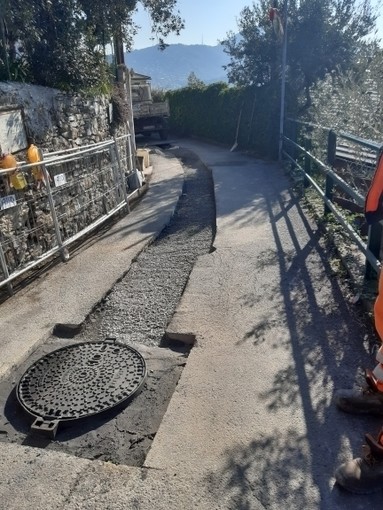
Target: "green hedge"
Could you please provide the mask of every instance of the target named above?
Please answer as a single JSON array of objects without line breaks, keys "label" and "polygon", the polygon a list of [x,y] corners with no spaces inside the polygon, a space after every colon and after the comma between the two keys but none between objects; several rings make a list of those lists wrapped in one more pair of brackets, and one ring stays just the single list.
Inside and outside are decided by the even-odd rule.
[{"label": "green hedge", "polygon": [[254,151],[259,157],[276,158],[278,151],[278,141],[280,110],[280,94],[279,87],[274,86],[241,88],[231,87],[224,83],[216,83],[209,86],[198,88],[192,88],[188,87],[168,92],[167,96],[169,100],[171,113],[170,122],[170,128],[175,134],[196,136],[221,143],[231,147],[235,141],[239,116],[242,109],[241,121],[239,125],[238,144],[241,149]]}]

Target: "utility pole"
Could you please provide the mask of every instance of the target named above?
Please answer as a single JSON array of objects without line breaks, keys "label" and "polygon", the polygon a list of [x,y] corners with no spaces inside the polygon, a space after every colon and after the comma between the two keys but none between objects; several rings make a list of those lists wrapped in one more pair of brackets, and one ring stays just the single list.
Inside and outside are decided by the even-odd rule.
[{"label": "utility pole", "polygon": [[125,65],[123,40],[121,27],[120,27],[118,32],[114,37],[115,57],[116,61],[116,65],[117,67],[121,65],[123,66]]},{"label": "utility pole", "polygon": [[132,101],[132,95],[131,72],[125,65],[124,46],[121,26],[114,38],[115,55],[117,72],[117,81],[124,91],[124,98],[127,103],[129,112],[128,127],[129,133],[131,136],[130,146],[135,155],[136,153],[135,135],[134,126],[133,110]]},{"label": "utility pole", "polygon": [[288,0],[284,0],[283,15],[283,34],[282,57],[281,89],[280,117],[279,138],[279,142],[278,159],[280,163],[282,160],[282,155],[283,141],[284,129],[285,107],[285,99],[286,77],[287,50],[287,20],[288,4]]},{"label": "utility pole", "polygon": [[4,2],[0,0],[0,21],[1,39],[3,48],[4,58],[5,64],[6,64],[8,80],[11,81],[11,76],[8,55],[7,44],[5,32],[5,11]]}]

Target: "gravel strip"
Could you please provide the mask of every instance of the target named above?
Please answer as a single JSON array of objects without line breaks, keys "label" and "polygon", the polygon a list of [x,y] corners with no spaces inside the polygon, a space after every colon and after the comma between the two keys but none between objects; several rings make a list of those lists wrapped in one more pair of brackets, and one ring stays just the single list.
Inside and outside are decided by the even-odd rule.
[{"label": "gravel strip", "polygon": [[115,285],[109,294],[91,315],[84,326],[81,337],[97,339],[102,339],[106,336],[115,336],[119,341],[132,342],[150,346],[159,345],[163,337],[165,329],[175,311],[177,305],[187,283],[189,275],[198,257],[210,251],[215,233],[215,207],[213,181],[210,170],[190,151],[182,149],[170,151],[183,162],[185,177],[183,191],[171,222],[161,233],[158,238],[141,253],[123,279]]}]

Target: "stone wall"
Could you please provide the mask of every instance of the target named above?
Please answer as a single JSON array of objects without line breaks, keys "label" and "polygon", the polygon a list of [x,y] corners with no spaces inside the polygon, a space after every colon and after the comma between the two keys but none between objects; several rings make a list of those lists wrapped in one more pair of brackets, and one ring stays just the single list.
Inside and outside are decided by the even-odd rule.
[{"label": "stone wall", "polygon": [[[111,138],[113,134],[118,135],[126,134],[125,126],[112,122],[110,98],[105,96],[95,97],[83,97],[77,94],[67,94],[60,91],[39,86],[9,82],[0,84],[0,106],[22,107],[28,140],[34,142],[45,153],[92,144]],[[124,190],[127,168],[116,165],[117,160],[126,162],[127,143],[123,137],[117,142],[118,160],[110,147],[88,153],[69,163],[56,161],[53,165],[49,165],[50,184],[61,237],[63,241],[78,233],[120,204],[124,203]],[[51,206],[48,199],[50,194],[46,182],[35,178],[30,168],[25,169],[22,163],[26,158],[26,150],[14,154],[19,163],[19,172],[25,177],[26,185],[21,189],[15,189],[9,174],[0,176],[0,252],[0,283],[8,275],[28,267],[57,246]],[[61,177],[61,182],[56,181],[56,177]]]},{"label": "stone wall", "polygon": [[[72,147],[96,143],[111,137],[116,126],[112,126],[110,97],[104,96],[86,97],[78,94],[64,93],[60,91],[40,86],[11,82],[2,82],[0,86],[0,106],[15,106],[22,107],[24,111],[27,133],[44,152],[50,152]],[[125,132],[124,126],[120,126],[116,129],[120,133]]]}]

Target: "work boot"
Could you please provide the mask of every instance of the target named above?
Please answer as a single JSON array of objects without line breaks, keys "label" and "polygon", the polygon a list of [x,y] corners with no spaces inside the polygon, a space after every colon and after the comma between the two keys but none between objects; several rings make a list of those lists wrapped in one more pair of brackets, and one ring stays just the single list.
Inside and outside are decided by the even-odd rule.
[{"label": "work boot", "polygon": [[[360,494],[369,494],[383,489],[383,448],[371,435],[366,435],[366,440],[368,444],[364,446],[364,453],[362,457],[354,459],[343,464],[336,470],[335,475],[336,482],[343,488],[353,493]],[[379,436],[381,439],[382,431]]]},{"label": "work boot", "polygon": [[362,388],[358,390],[350,389],[344,389],[336,391],[334,395],[334,401],[337,407],[343,411],[350,413],[362,414],[383,415],[383,393],[377,389],[376,382],[371,371],[366,371],[366,385]]}]

